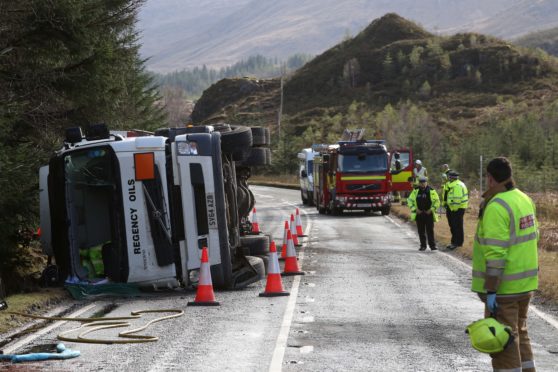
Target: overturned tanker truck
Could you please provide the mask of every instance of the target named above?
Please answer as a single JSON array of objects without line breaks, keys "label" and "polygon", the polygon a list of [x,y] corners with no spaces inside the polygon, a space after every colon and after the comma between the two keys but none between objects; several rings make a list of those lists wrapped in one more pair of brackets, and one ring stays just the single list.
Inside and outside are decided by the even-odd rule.
[{"label": "overturned tanker truck", "polygon": [[104,124],[89,126],[84,133],[80,127],[67,129],[64,145],[40,171],[41,241],[44,253],[55,260],[50,270],[53,281],[135,283],[141,287],[170,288],[195,284],[200,265],[201,247],[208,246],[213,284],[219,288],[241,288],[262,278],[266,274],[264,261],[269,250],[269,237],[265,235],[252,235],[248,215],[256,203],[247,183],[252,167],[270,164],[269,133],[268,128],[236,126],[224,124],[161,129],[153,133],[139,131],[109,132]]}]

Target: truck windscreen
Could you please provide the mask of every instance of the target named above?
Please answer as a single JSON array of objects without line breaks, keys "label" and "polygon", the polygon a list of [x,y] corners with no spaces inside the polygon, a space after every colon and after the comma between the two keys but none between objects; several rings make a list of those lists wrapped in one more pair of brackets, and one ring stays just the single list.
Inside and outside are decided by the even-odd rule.
[{"label": "truck windscreen", "polygon": [[387,171],[387,154],[383,153],[373,154],[367,154],[364,153],[360,154],[339,154],[338,165],[339,171],[346,173],[383,172]]}]

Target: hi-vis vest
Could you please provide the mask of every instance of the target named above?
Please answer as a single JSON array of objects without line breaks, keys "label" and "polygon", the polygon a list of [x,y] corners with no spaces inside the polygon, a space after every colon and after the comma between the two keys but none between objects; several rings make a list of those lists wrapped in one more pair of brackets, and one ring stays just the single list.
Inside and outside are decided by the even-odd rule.
[{"label": "hi-vis vest", "polygon": [[[438,195],[436,191],[432,188],[430,188],[431,211],[435,222],[439,220],[438,214],[436,212],[440,205],[440,200]],[[420,190],[419,188],[415,188],[411,193],[407,201],[409,207],[411,211],[411,220],[414,221],[416,220],[417,203],[416,201],[417,195]]]},{"label": "hi-vis vest", "polygon": [[467,209],[468,205],[468,190],[464,183],[460,180],[454,180],[454,181],[447,183],[447,207],[452,211],[456,211],[459,209]]},{"label": "hi-vis vest", "polygon": [[472,290],[481,293],[486,293],[485,282],[485,273],[494,276],[501,276],[501,281],[496,294],[517,294],[532,291],[538,289],[538,255],[537,251],[538,231],[534,204],[529,197],[517,189],[513,189],[496,195],[487,205],[477,227],[473,252],[473,269]]}]

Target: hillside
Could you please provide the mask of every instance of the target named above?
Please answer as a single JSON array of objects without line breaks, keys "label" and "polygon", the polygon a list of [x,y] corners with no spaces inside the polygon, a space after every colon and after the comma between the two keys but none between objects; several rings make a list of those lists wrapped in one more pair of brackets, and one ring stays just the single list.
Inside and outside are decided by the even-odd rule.
[{"label": "hillside", "polygon": [[[485,122],[496,113],[501,102],[511,100],[527,106],[540,105],[558,96],[558,74],[555,60],[549,56],[523,50],[501,40],[478,34],[459,34],[449,37],[436,37],[415,24],[395,14],[388,14],[372,23],[355,37],[339,44],[315,58],[286,81],[284,88],[284,113],[289,115],[291,125],[302,125],[329,112],[345,112],[353,101],[361,102],[374,111],[380,111],[389,103],[394,104],[408,100],[417,104],[429,113],[437,123],[444,124],[443,128],[452,128],[456,121],[479,124]],[[268,125],[274,123],[280,102],[278,81],[270,81],[264,95],[258,89],[245,89],[246,81],[239,79],[220,82],[207,90],[197,103],[193,115],[194,121],[200,121],[226,118],[230,121],[245,120],[261,123],[269,118]],[[257,106],[262,108],[260,115]]]},{"label": "hillside", "polygon": [[531,48],[539,48],[545,50],[546,52],[555,56],[558,56],[558,27],[552,29],[531,33],[515,40],[514,43],[523,46]]},{"label": "hillside", "polygon": [[[140,14],[140,27],[142,31],[142,55],[150,58],[147,63],[150,70],[161,73],[204,65],[215,68],[231,65],[246,57],[256,54],[283,59],[298,53],[317,55],[339,42],[348,35],[355,35],[368,25],[371,20],[393,11],[419,23],[429,30],[441,32],[480,30],[484,33],[507,37],[507,33],[515,35],[532,31],[533,27],[555,21],[556,11],[550,13],[546,1],[504,0],[420,0],[420,7],[415,0],[280,0],[207,0],[201,3],[190,0],[148,0]],[[514,26],[500,28],[501,22]],[[535,13],[527,19],[521,15]]]}]

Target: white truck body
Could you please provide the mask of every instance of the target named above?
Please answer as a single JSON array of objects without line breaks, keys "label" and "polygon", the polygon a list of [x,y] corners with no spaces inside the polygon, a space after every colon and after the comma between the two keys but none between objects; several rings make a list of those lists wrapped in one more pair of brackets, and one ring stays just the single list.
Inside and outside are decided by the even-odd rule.
[{"label": "white truck body", "polygon": [[301,191],[301,198],[304,204],[313,205],[313,162],[314,156],[318,154],[311,148],[306,148],[297,154],[298,162],[298,172]]}]

